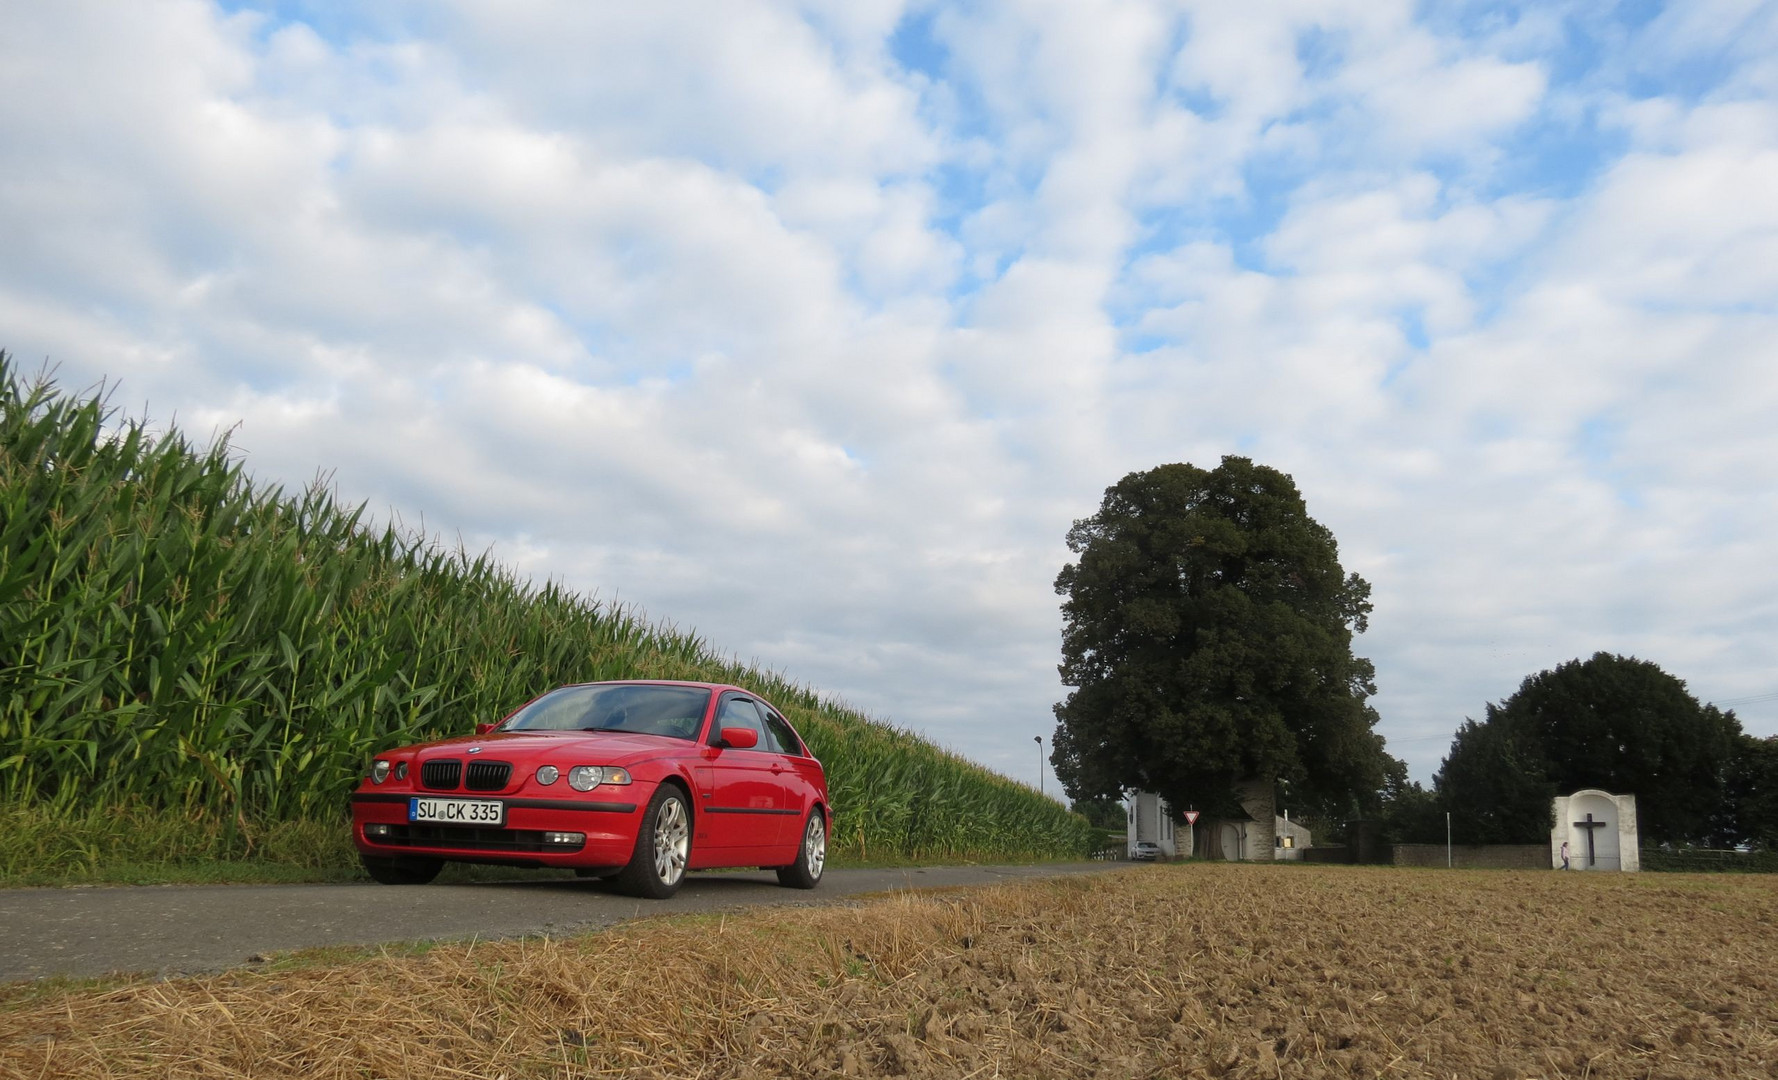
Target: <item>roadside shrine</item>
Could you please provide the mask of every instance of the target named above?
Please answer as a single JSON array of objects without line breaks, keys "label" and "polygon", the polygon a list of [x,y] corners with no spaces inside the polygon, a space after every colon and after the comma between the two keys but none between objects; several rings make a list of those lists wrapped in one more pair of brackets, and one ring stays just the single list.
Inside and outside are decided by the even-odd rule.
[{"label": "roadside shrine", "polygon": [[1557,796],[1554,800],[1550,847],[1552,868],[1563,868],[1562,847],[1567,843],[1569,868],[1574,870],[1635,872],[1640,870],[1639,845],[1635,795],[1613,795],[1599,789],[1584,789],[1567,796]]}]

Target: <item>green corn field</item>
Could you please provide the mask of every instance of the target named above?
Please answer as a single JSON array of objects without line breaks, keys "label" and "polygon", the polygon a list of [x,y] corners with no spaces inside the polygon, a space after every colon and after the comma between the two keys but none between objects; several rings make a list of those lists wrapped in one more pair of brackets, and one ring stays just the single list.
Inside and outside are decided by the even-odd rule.
[{"label": "green corn field", "polygon": [[281,823],[345,822],[345,800],[373,753],[403,743],[461,733],[565,682],[635,677],[728,681],[757,690],[786,712],[827,767],[836,816],[835,851],[866,858],[990,858],[1082,854],[1093,842],[1087,822],[1028,788],[772,673],[727,660],[703,640],[555,584],[526,581],[487,556],[446,549],[423,535],[373,525],[319,484],[295,496],[251,480],[221,440],[207,449],[119,414],[100,394],[70,395],[45,377],[26,381],[0,352],[0,805],[15,811],[89,818],[97,812],[157,813],[225,829],[238,852]]}]

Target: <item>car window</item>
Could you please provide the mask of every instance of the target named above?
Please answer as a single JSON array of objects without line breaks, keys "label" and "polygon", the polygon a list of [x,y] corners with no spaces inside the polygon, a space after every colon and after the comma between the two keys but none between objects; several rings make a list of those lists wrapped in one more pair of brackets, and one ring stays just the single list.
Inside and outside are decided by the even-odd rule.
[{"label": "car window", "polygon": [[761,706],[766,726],[777,742],[779,752],[795,756],[806,756],[794,731],[786,720],[769,707]]},{"label": "car window", "polygon": [[538,730],[553,731],[574,730],[607,731],[658,735],[695,740],[711,692],[705,688],[634,684],[588,684],[561,688],[538,699],[511,717],[501,728],[506,731]]},{"label": "car window", "polygon": [[761,721],[760,716],[752,701],[744,697],[732,696],[723,699],[717,719],[710,736],[711,745],[719,743],[721,729],[727,727],[741,727],[754,731],[758,736],[758,750],[775,750],[774,743]]}]

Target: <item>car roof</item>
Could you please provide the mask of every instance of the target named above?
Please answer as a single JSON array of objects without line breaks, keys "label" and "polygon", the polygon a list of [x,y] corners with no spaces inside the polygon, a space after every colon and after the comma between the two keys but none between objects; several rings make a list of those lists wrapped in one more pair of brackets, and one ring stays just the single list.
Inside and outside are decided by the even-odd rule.
[{"label": "car roof", "polygon": [[753,693],[735,685],[683,680],[628,679],[615,679],[613,680],[597,680],[564,684],[558,688],[605,685],[647,685],[670,686],[716,690],[735,690]]},{"label": "car roof", "polygon": [[554,689],[563,689],[571,687],[628,685],[678,687],[701,689],[709,690],[716,693],[731,691],[742,693],[770,704],[764,696],[756,691],[734,684],[681,680],[637,679],[615,679],[613,680],[597,680],[564,684]]}]

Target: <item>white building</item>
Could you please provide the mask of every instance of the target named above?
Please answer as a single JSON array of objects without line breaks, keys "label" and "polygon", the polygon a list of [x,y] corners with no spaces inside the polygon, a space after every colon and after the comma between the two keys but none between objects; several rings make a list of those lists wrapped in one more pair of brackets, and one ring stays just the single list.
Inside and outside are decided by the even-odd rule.
[{"label": "white building", "polygon": [[1127,830],[1127,853],[1133,855],[1138,842],[1145,841],[1155,843],[1165,855],[1171,857],[1178,854],[1172,808],[1165,799],[1152,792],[1133,792],[1126,798]]},{"label": "white building", "polygon": [[1287,813],[1282,816],[1275,816],[1274,841],[1274,859],[1281,861],[1301,861],[1304,857],[1304,851],[1313,845],[1311,831],[1299,823],[1290,820]]}]

